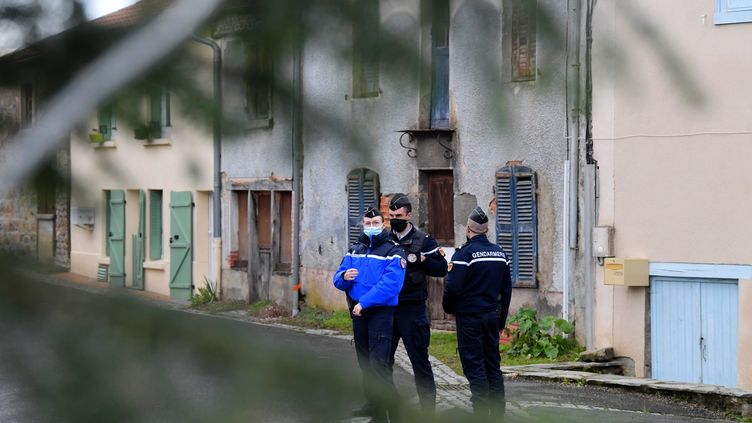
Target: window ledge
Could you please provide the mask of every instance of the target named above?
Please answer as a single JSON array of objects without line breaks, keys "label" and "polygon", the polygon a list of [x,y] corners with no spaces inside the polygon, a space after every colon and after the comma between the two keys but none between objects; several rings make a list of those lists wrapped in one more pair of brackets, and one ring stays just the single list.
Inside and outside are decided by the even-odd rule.
[{"label": "window ledge", "polygon": [[100,264],[110,265],[110,257],[106,256],[101,256],[97,258],[97,263]]},{"label": "window ledge", "polygon": [[143,146],[146,147],[171,146],[171,138],[156,138],[158,139],[147,140],[143,140]]},{"label": "window ledge", "polygon": [[108,140],[110,141],[106,141],[99,143],[92,143],[93,148],[98,149],[96,150],[103,149],[109,149],[116,148],[116,142],[112,140]]},{"label": "window ledge", "polygon": [[143,264],[144,269],[159,270],[164,270],[166,267],[166,262],[163,260],[156,260],[154,261],[145,261]]},{"label": "window ledge", "polygon": [[267,119],[249,119],[245,129],[258,129],[271,128],[273,125],[273,121],[272,117]]}]

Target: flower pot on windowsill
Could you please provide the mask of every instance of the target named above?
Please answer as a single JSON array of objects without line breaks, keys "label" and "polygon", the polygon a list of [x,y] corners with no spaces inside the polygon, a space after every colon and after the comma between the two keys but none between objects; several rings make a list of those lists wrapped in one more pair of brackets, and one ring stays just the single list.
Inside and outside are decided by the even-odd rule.
[{"label": "flower pot on windowsill", "polygon": [[90,132],[89,135],[89,139],[91,143],[95,143],[100,144],[104,142],[104,136],[102,133],[98,132]]},{"label": "flower pot on windowsill", "polygon": [[134,128],[134,138],[138,140],[148,140],[149,138],[149,127],[145,126],[141,126]]}]

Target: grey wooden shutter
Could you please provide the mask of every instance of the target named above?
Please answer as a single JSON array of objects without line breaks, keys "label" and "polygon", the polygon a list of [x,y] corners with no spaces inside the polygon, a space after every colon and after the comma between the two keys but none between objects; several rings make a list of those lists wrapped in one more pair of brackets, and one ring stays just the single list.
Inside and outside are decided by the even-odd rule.
[{"label": "grey wooden shutter", "polygon": [[379,193],[379,179],[377,173],[369,169],[361,168],[352,171],[348,174],[347,181],[348,213],[348,225],[347,229],[348,239],[348,246],[356,242],[361,230],[363,214],[366,208],[372,205],[378,205]]},{"label": "grey wooden shutter", "polygon": [[496,195],[497,211],[496,215],[497,231],[497,242],[512,259],[510,268],[514,287],[537,287],[537,214],[535,173],[529,167],[521,166],[506,166],[496,172]]},{"label": "grey wooden shutter", "polygon": [[512,67],[512,82],[529,81],[534,81],[536,78],[536,26],[537,0],[511,0],[511,33]]},{"label": "grey wooden shutter", "polygon": [[362,2],[353,21],[353,47],[352,51],[353,63],[353,97],[373,97],[379,95],[379,31],[380,21],[378,0],[367,0]]}]

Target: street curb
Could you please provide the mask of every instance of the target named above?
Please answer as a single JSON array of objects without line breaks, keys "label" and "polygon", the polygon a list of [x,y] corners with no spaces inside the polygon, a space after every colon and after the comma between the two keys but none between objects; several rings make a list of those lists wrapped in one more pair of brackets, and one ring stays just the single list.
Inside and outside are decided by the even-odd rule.
[{"label": "street curb", "polygon": [[594,373],[570,370],[559,370],[551,369],[549,365],[528,365],[526,366],[508,366],[502,367],[502,371],[510,377],[522,379],[576,384],[580,385],[601,386],[609,387],[627,391],[656,395],[663,395],[705,407],[712,410],[744,416],[749,416],[752,405],[752,391],[734,388],[727,388],[721,386],[660,381],[653,379]]}]

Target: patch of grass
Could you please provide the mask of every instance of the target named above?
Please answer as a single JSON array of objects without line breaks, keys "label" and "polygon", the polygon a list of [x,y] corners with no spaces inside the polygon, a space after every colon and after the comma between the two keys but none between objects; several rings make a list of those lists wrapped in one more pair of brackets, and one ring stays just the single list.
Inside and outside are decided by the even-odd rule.
[{"label": "patch of grass", "polygon": [[267,300],[268,301],[260,301],[252,303],[248,307],[248,315],[255,317],[261,314],[267,308],[272,305],[272,302]]},{"label": "patch of grass", "polygon": [[[457,350],[457,338],[456,333],[438,332],[431,333],[431,341],[429,349],[429,353],[448,366],[458,374],[463,376],[460,359]],[[508,345],[500,345],[500,349],[502,356],[501,364],[505,366],[517,365],[540,364],[554,363],[577,360],[577,354],[570,354],[561,356],[555,359],[541,358],[531,358],[507,355]]]},{"label": "patch of grass", "polygon": [[230,301],[226,302],[222,301],[216,301],[209,303],[195,306],[191,307],[193,308],[211,313],[217,313],[238,310],[243,310],[248,306],[242,301]]},{"label": "patch of grass", "polygon": [[315,307],[303,307],[297,316],[284,319],[283,322],[292,325],[310,328],[335,330],[339,332],[348,334],[352,333],[352,325],[349,313],[348,311],[330,311]]},{"label": "patch of grass", "polygon": [[438,332],[433,332],[431,335],[431,339],[429,349],[429,353],[448,366],[456,373],[460,375],[464,374],[462,370],[457,348],[457,338],[456,333]]}]

